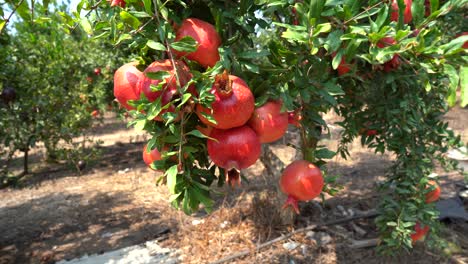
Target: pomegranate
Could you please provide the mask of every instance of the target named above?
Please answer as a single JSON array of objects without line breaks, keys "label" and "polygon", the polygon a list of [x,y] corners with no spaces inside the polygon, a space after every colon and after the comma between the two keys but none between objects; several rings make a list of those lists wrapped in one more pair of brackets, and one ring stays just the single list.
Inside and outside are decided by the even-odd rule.
[{"label": "pomegranate", "polygon": [[415,231],[412,235],[411,233],[411,237],[413,244],[417,241],[424,237],[427,234],[429,230],[429,226],[424,226],[424,228],[421,228],[421,225],[418,221],[415,226]]},{"label": "pomegranate", "polygon": [[126,4],[125,0],[110,0],[110,6],[112,7],[116,6],[120,6],[121,8],[125,8]]},{"label": "pomegranate", "polygon": [[431,203],[436,201],[439,199],[441,191],[440,187],[435,181],[431,180],[428,182],[428,186],[425,188],[432,188],[429,186],[434,186],[434,190],[433,190],[426,194],[426,203]]},{"label": "pomegranate", "polygon": [[156,148],[153,150],[149,152],[147,152],[147,145],[145,145],[143,149],[143,159],[147,166],[151,168],[150,165],[155,161],[161,160],[161,154]]},{"label": "pomegranate", "polygon": [[95,117],[95,118],[99,116],[100,113],[99,110],[95,110],[91,112],[91,116]]},{"label": "pomegranate", "polygon": [[232,186],[236,184],[240,185],[240,177],[239,170],[244,169],[254,164],[260,156],[261,150],[261,145],[259,139],[254,131],[249,126],[242,126],[226,130],[218,129],[213,129],[210,134],[210,137],[216,140],[208,140],[207,147],[209,156],[214,163],[219,167],[225,169],[226,177],[226,181]]},{"label": "pomegranate", "polygon": [[366,130],[366,135],[369,136],[374,136],[378,134],[377,130],[373,129],[370,129]]},{"label": "pomegranate", "polygon": [[[459,37],[463,36],[468,35],[468,32],[464,32],[460,33],[455,36],[456,38]],[[468,41],[464,42],[464,43],[462,47],[464,49],[468,49]]]},{"label": "pomegranate", "polygon": [[[393,70],[398,68],[401,62],[400,63],[400,58],[398,54],[395,54],[391,59],[383,64],[385,73],[386,72],[389,72]],[[394,38],[390,37],[384,37],[386,38],[382,38],[377,44],[377,47],[382,48],[396,44],[396,42]]]},{"label": "pomegranate", "polygon": [[302,120],[302,116],[299,110],[295,110],[297,111],[288,112],[288,123],[297,127],[301,127],[300,121]]},{"label": "pomegranate", "polygon": [[6,103],[7,103],[11,102],[15,100],[17,96],[16,90],[13,88],[9,87],[5,87],[2,92],[1,91],[0,98]]},{"label": "pomegranate", "polygon": [[[250,89],[244,81],[238,77],[231,75],[229,75],[225,72],[216,76],[211,92],[215,97],[215,101],[211,104],[212,110],[201,105],[197,105],[196,112],[201,121],[205,124],[220,129],[228,129],[244,125],[250,118],[255,108],[254,97]],[[202,113],[214,116],[212,117],[217,121],[216,125],[204,117]]]},{"label": "pomegranate", "polygon": [[[339,76],[341,76],[347,73],[351,70],[351,65],[346,63],[346,57],[344,56],[342,56],[340,63],[336,70],[337,70]],[[332,54],[333,59],[336,55],[336,52]]]},{"label": "pomegranate", "polygon": [[[149,78],[145,76],[142,82],[141,89],[142,91],[151,103],[163,94],[163,100],[166,96],[170,100],[172,96],[177,92],[177,79],[175,73],[174,67],[170,59],[164,60],[157,60],[152,63],[145,69],[143,73],[165,71],[170,73],[170,76],[165,79],[166,83],[163,87],[161,91],[151,91],[151,85],[158,85],[162,80],[154,80]],[[192,76],[188,67],[184,63],[179,61],[175,61],[177,72],[180,79],[180,83],[181,87],[185,86],[190,80]]]},{"label": "pomegranate", "polygon": [[101,73],[101,68],[97,67],[99,68],[95,68],[94,71],[95,75],[100,75]]},{"label": "pomegranate", "polygon": [[305,160],[296,160],[285,168],[280,179],[280,187],[283,193],[287,194],[288,198],[283,207],[284,208],[292,206],[296,213],[299,214],[298,201],[308,201],[313,199],[320,195],[321,192],[324,185],[324,180],[321,172],[319,168],[313,164]]},{"label": "pomegranate", "polygon": [[[412,14],[411,10],[412,0],[404,0],[405,5],[405,9],[403,15],[404,16],[403,19],[404,23],[407,24],[412,21]],[[393,0],[392,3],[391,10],[392,8],[391,17],[391,21],[395,21],[398,22],[399,16],[399,10],[397,0]]]},{"label": "pomegranate", "polygon": [[288,112],[281,112],[282,102],[280,101],[270,101],[255,110],[252,116],[248,122],[248,125],[255,131],[258,136],[261,143],[267,143],[275,141],[279,139],[283,136],[287,129],[288,125]]},{"label": "pomegranate", "polygon": [[218,49],[221,44],[221,39],[214,26],[204,21],[194,18],[188,18],[183,21],[181,25],[177,30],[175,40],[178,41],[184,37],[189,36],[193,38],[198,44],[197,50],[190,53],[174,51],[176,55],[180,57],[185,56],[187,59],[192,60],[197,62],[204,67],[213,67],[220,59]]},{"label": "pomegranate", "polygon": [[141,81],[144,79],[145,75],[134,66],[138,63],[132,62],[133,63],[128,63],[122,66],[115,72],[114,77],[114,95],[119,103],[128,110],[135,109],[128,104],[128,100],[137,100],[140,98],[141,90]]}]

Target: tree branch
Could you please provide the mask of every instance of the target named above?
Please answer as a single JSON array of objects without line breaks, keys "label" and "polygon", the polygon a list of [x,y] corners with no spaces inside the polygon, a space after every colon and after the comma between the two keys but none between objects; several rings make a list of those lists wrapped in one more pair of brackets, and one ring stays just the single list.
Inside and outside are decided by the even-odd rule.
[{"label": "tree branch", "polygon": [[25,0],[21,0],[15,7],[8,17],[5,21],[5,23],[3,27],[3,28],[0,29],[0,34],[2,34],[4,27],[5,29],[7,25],[13,15],[21,5],[24,1]]}]

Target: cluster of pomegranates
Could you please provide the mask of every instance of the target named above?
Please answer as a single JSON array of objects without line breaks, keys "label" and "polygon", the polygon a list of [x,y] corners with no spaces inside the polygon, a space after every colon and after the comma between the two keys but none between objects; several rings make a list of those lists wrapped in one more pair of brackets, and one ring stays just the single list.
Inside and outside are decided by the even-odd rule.
[{"label": "cluster of pomegranates", "polygon": [[[231,75],[226,72],[216,75],[210,92],[215,97],[209,108],[201,104],[197,104],[193,110],[200,120],[199,131],[208,137],[207,144],[208,155],[214,164],[225,171],[226,181],[231,185],[240,184],[240,170],[247,168],[255,163],[261,155],[261,143],[269,143],[280,139],[285,133],[289,123],[300,127],[300,113],[282,111],[282,102],[273,100],[267,102],[261,106],[255,109],[255,98],[246,82],[237,76]],[[197,62],[204,67],[213,67],[220,59],[218,49],[221,44],[221,39],[213,25],[195,18],[188,18],[183,21],[176,31],[176,41],[188,36],[192,37],[198,45],[196,50],[190,53],[171,50],[177,60],[168,59],[154,61],[142,72],[136,68],[137,63],[129,63],[122,66],[114,73],[114,94],[118,102],[128,110],[135,109],[129,104],[129,100],[139,100],[142,93],[151,103],[160,98],[162,107],[169,104],[175,96],[180,95],[179,87],[183,87],[193,78],[189,68],[180,58],[184,57],[189,60]],[[294,162],[287,167],[282,175],[280,184],[283,191],[289,195],[286,205],[292,205],[298,213],[297,201],[305,201],[313,199],[319,195],[323,186],[323,178],[319,168],[308,162],[302,160]],[[143,159],[148,166],[163,157],[158,149],[148,150],[146,145],[143,151]],[[155,73],[161,71],[167,72],[164,82],[149,78],[147,73]],[[153,119],[161,122],[164,112],[176,112],[175,107],[171,105]],[[198,94],[194,87],[190,87],[186,90],[195,98]],[[151,88],[160,84],[161,88],[156,91]]]},{"label": "cluster of pomegranates", "polygon": [[[425,198],[425,202],[427,203],[431,203],[436,201],[439,199],[441,191],[440,187],[435,181],[431,180],[428,182],[428,186],[426,186],[426,190],[427,189],[431,188],[432,190],[426,194]],[[421,222],[417,222],[415,226],[415,228],[414,233],[411,234],[411,238],[413,242],[414,243],[424,237],[428,232],[430,228],[426,225],[427,226],[421,227]]]}]

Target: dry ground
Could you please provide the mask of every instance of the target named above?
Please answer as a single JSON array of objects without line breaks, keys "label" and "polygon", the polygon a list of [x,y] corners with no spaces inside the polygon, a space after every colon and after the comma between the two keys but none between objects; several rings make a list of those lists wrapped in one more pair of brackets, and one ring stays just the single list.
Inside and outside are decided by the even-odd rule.
[{"label": "dry ground", "polygon": [[[0,263],[51,263],[55,261],[103,252],[136,244],[159,237],[163,246],[182,249],[182,263],[207,263],[229,255],[246,248],[252,249],[258,244],[314,222],[344,217],[337,208],[352,209],[356,212],[376,207],[378,195],[375,189],[377,182],[383,179],[385,169],[391,162],[391,157],[375,155],[355,142],[351,148],[352,160],[333,159],[329,164],[331,173],[342,175],[338,182],[345,187],[337,196],[328,198],[324,204],[314,202],[301,205],[302,213],[294,226],[282,226],[277,220],[278,206],[272,202],[275,195],[275,182],[267,175],[261,162],[244,172],[251,182],[238,189],[222,188],[225,195],[216,198],[217,203],[214,213],[207,215],[202,212],[192,216],[187,216],[169,207],[167,200],[169,195],[164,187],[154,186],[155,173],[146,168],[141,160],[141,151],[146,138],[144,134],[137,134],[131,129],[126,129],[125,124],[108,114],[103,124],[97,125],[92,132],[96,138],[104,141],[102,158],[87,166],[83,174],[79,175],[61,165],[43,163],[40,150],[32,154],[34,174],[23,181],[21,187],[0,190]],[[439,254],[432,252],[420,243],[411,254],[405,253],[395,258],[379,257],[373,248],[354,250],[348,247],[349,242],[342,235],[358,240],[376,237],[372,219],[364,219],[341,225],[314,231],[315,235],[320,232],[331,236],[331,240],[321,245],[305,234],[298,234],[289,239],[230,263],[466,263],[468,259],[468,223],[448,222],[443,236],[458,245],[452,258],[444,258]],[[452,128],[462,135],[464,142],[468,141],[468,110],[455,108],[446,117]],[[443,193],[443,197],[453,196],[457,189],[456,184],[463,181],[461,176],[440,171]],[[271,149],[285,164],[294,158],[294,149],[285,146],[282,141],[272,145]],[[299,244],[295,250],[285,250],[282,245],[287,241]],[[333,137],[323,142],[332,147],[337,145]],[[295,132],[291,131],[284,141],[295,140]],[[356,225],[366,232],[359,235],[356,231]],[[193,220],[202,220],[203,224],[193,225]],[[16,162],[20,165],[20,156]]]}]

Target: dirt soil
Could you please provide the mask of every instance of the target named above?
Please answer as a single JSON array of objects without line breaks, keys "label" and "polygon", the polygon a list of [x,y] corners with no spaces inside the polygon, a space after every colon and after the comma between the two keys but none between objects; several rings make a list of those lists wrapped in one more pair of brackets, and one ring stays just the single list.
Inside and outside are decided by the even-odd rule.
[{"label": "dirt soil", "polygon": [[[455,221],[445,222],[442,234],[450,243],[451,257],[446,257],[430,249],[422,243],[418,243],[413,251],[392,258],[379,256],[374,248],[350,249],[350,241],[371,239],[377,236],[372,219],[363,219],[298,234],[258,251],[253,250],[256,245],[310,224],[337,219],[375,208],[379,195],[375,188],[384,178],[385,169],[391,164],[392,157],[387,155],[376,155],[355,142],[350,148],[352,159],[346,160],[337,157],[329,163],[331,174],[341,175],[339,182],[344,188],[336,197],[327,197],[325,204],[315,201],[301,205],[301,213],[293,226],[286,226],[278,221],[279,208],[276,196],[276,184],[260,161],[244,172],[251,183],[235,189],[225,188],[218,190],[226,195],[217,196],[215,210],[210,216],[202,212],[188,216],[170,207],[167,201],[170,196],[164,186],[155,186],[155,179],[159,174],[148,169],[141,159],[141,152],[146,139],[145,134],[136,133],[111,114],[106,114],[104,122],[95,126],[91,132],[95,138],[103,141],[101,158],[89,164],[81,175],[60,164],[49,164],[44,162],[43,153],[39,150],[31,154],[33,173],[24,179],[19,187],[0,190],[0,263],[52,263],[56,261],[109,251],[159,238],[163,246],[182,250],[181,263],[205,263],[212,262],[245,249],[251,249],[253,253],[228,263],[468,263],[468,223]],[[468,109],[455,108],[445,116],[451,127],[460,134],[464,142],[468,142]],[[270,149],[286,164],[295,158],[295,150],[284,143],[297,141],[296,131],[290,130],[284,139],[271,145]],[[442,199],[454,196],[463,180],[463,176],[450,172],[438,171],[442,185]],[[323,144],[336,149],[338,130],[336,126],[331,138],[323,140]],[[336,118],[331,114],[327,119],[332,126]],[[20,170],[21,155],[14,162]],[[284,248],[288,245],[294,245],[289,249]]]}]

